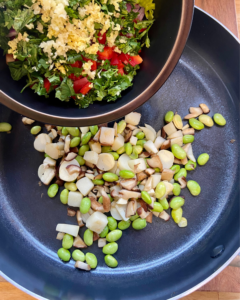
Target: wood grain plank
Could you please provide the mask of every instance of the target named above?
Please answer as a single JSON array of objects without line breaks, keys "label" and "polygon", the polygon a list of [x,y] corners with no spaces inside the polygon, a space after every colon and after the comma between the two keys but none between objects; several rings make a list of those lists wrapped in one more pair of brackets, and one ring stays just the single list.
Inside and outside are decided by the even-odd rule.
[{"label": "wood grain plank", "polygon": [[240,298],[240,293],[221,293],[220,291],[219,296],[219,300],[239,300]]},{"label": "wood grain plank", "polygon": [[21,291],[9,283],[7,282],[0,282],[0,299],[3,300],[33,300],[34,298]]},{"label": "wood grain plank", "polygon": [[240,40],[240,0],[235,0],[236,9],[237,17],[238,31],[238,36]]},{"label": "wood grain plank", "polygon": [[238,37],[238,33],[237,22],[235,4],[235,0],[195,0],[195,5],[201,8],[210,14],[217,19],[227,27],[234,35]]},{"label": "wood grain plank", "polygon": [[195,292],[189,295],[182,298],[180,299],[185,300],[219,300],[218,293],[219,292],[202,292],[199,291]]}]

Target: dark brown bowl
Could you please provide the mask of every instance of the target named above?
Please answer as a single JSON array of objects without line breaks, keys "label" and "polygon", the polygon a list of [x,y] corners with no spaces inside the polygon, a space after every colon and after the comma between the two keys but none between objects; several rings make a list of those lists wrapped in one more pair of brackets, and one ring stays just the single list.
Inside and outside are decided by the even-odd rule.
[{"label": "dark brown bowl", "polygon": [[25,84],[25,78],[17,82],[12,79],[4,58],[3,56],[0,61],[0,69],[1,73],[0,80],[0,102],[19,113],[36,120],[51,124],[69,126],[86,126],[108,122],[121,117],[134,110],[151,98],[164,83],[171,73],[176,65],[186,44],[192,21],[194,5],[194,0],[155,0],[156,5],[155,16],[156,21],[152,27],[149,35],[152,46],[148,49],[143,49],[141,55],[144,61],[133,82],[133,86],[124,92],[121,98],[114,102],[96,102],[85,109],[79,109],[72,100],[70,103],[62,102],[54,97],[54,93],[47,99],[36,94],[30,89],[26,89],[23,93],[19,93]]}]

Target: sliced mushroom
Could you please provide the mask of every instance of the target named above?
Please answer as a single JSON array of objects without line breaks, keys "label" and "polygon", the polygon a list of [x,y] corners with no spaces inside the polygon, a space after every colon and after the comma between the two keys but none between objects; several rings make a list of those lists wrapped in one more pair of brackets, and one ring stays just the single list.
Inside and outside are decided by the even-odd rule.
[{"label": "sliced mushroom", "polygon": [[200,115],[203,114],[203,110],[199,107],[190,107],[189,111],[190,111],[191,114],[197,114],[198,117]]},{"label": "sliced mushroom", "polygon": [[77,147],[71,147],[70,150],[70,152],[72,152],[76,154],[78,154],[78,150],[79,151]]},{"label": "sliced mushroom", "polygon": [[195,133],[195,129],[193,128],[188,128],[182,131],[183,135],[194,135]]},{"label": "sliced mushroom", "polygon": [[[147,179],[147,174],[144,172],[141,172],[137,174],[137,181],[141,181],[145,179],[146,177]],[[146,170],[147,170],[146,168],[145,172]]]},{"label": "sliced mushroom", "polygon": [[160,148],[160,150],[166,150],[170,148],[171,144],[171,140],[167,140],[164,142],[163,143]]},{"label": "sliced mushroom", "polygon": [[148,165],[152,168],[155,169],[155,168],[159,168],[161,173],[161,170],[162,172],[163,166],[159,156],[156,154],[157,155],[152,155],[150,159],[147,160]]},{"label": "sliced mushroom", "polygon": [[91,202],[91,208],[96,211],[104,212],[104,209],[102,204],[95,200],[97,199],[93,198],[95,197],[89,196],[89,198]]},{"label": "sliced mushroom", "polygon": [[143,179],[145,180],[141,181],[141,185],[144,185],[144,187],[147,181],[147,179]]},{"label": "sliced mushroom", "polygon": [[128,200],[121,198],[119,198],[116,202],[117,205],[126,205],[128,202]]},{"label": "sliced mushroom", "polygon": [[73,173],[77,173],[77,177],[81,171],[81,168],[79,166],[73,165],[68,165],[66,168],[66,169],[70,175],[75,174]]},{"label": "sliced mushroom", "polygon": [[77,157],[77,154],[72,152],[69,152],[65,158],[63,159],[66,161],[71,161]]},{"label": "sliced mushroom", "polygon": [[207,114],[211,111],[210,110],[207,105],[202,103],[202,104],[199,105],[203,112],[203,113]]},{"label": "sliced mushroom", "polygon": [[122,189],[122,190],[119,191],[119,194],[123,197],[121,198],[127,199],[127,200],[131,198],[135,198],[136,199],[141,197],[141,193],[132,191],[130,191]]},{"label": "sliced mushroom", "polygon": [[146,158],[150,157],[151,154],[149,152],[145,151],[143,152],[139,155],[139,158]]},{"label": "sliced mushroom", "polygon": [[120,221],[122,220],[122,218],[117,209],[116,208],[116,201],[113,201],[111,205],[111,209],[110,212],[113,218]]},{"label": "sliced mushroom", "polygon": [[30,125],[34,123],[36,121],[26,117],[23,117],[22,120],[23,124],[26,125]]},{"label": "sliced mushroom", "polygon": [[110,193],[111,197],[116,198],[116,197],[120,198],[122,196],[118,193],[120,192],[122,188],[119,186],[116,185],[110,188]]},{"label": "sliced mushroom", "polygon": [[170,216],[166,211],[163,211],[159,214],[159,218],[163,219],[165,221],[169,221],[170,220]]},{"label": "sliced mushroom", "polygon": [[44,164],[42,164],[41,166],[40,164],[38,171],[38,175],[42,183],[46,184],[44,185],[49,185],[52,180],[55,176],[56,172],[56,169],[54,168],[48,167],[50,168],[45,168]]},{"label": "sliced mushroom", "polygon": [[[144,172],[149,176],[155,173],[155,170],[150,168],[147,168]],[[141,180],[140,179],[140,181],[141,181]]]},{"label": "sliced mushroom", "polygon": [[124,140],[125,143],[129,142],[131,137],[132,137],[132,131],[128,129],[125,129],[125,133]]},{"label": "sliced mushroom", "polygon": [[50,130],[54,127],[52,125],[46,124],[44,125],[47,130],[48,131],[52,131]]},{"label": "sliced mushroom", "polygon": [[188,160],[186,156],[185,158],[181,160],[181,164],[184,165],[186,165],[188,162]]},{"label": "sliced mushroom", "polygon": [[188,159],[194,161],[192,162],[196,162],[196,160],[193,154],[192,146],[191,143],[189,143],[185,145],[181,148],[187,153],[187,155]]},{"label": "sliced mushroom", "polygon": [[182,189],[186,188],[187,184],[187,181],[185,177],[183,176],[179,178],[178,177],[178,181],[180,185],[181,189]]},{"label": "sliced mushroom", "polygon": [[76,215],[76,211],[68,207],[67,210],[67,215],[72,217]]},{"label": "sliced mushroom", "polygon": [[130,190],[132,190],[137,184],[137,179],[135,178],[131,178],[133,179],[124,179],[120,180],[120,185],[121,185],[123,189]]},{"label": "sliced mushroom", "polygon": [[106,146],[112,146],[114,142],[114,138],[115,132],[113,128],[105,127],[101,127],[100,138],[100,144]]},{"label": "sliced mushroom", "polygon": [[192,113],[187,115],[183,118],[188,120],[189,119],[198,117],[198,114],[196,113],[192,114],[194,113]]},{"label": "sliced mushroom", "polygon": [[99,174],[94,177],[95,180],[102,179],[103,175],[104,174]]},{"label": "sliced mushroom", "polygon": [[61,240],[62,240],[65,234],[66,233],[60,232],[58,232],[56,239]]},{"label": "sliced mushroom", "polygon": [[64,181],[60,180],[62,179],[58,179],[54,182],[59,186],[63,186],[64,185]]},{"label": "sliced mushroom", "polygon": [[133,131],[133,130],[137,129],[137,127],[128,123],[127,125],[126,123],[126,128],[127,128]]},{"label": "sliced mushroom", "polygon": [[125,117],[126,124],[127,123],[135,126],[139,124],[141,118],[141,114],[136,112],[132,112],[128,114]]},{"label": "sliced mushroom", "polygon": [[173,170],[169,169],[163,169],[162,173],[161,174],[161,180],[165,180],[170,181],[173,177],[175,172]]},{"label": "sliced mushroom", "polygon": [[100,128],[93,138],[93,141],[98,142],[100,138],[101,130]]},{"label": "sliced mushroom", "polygon": [[184,130],[189,128],[189,124],[185,124],[187,125],[183,126],[182,131],[183,133]]},{"label": "sliced mushroom", "polygon": [[153,181],[152,177],[149,177],[147,180],[146,185],[145,183],[144,191],[150,191],[153,187]]},{"label": "sliced mushroom", "polygon": [[35,139],[34,142],[34,147],[37,151],[41,152],[45,152],[45,147],[47,144],[51,144],[52,142],[51,138],[46,134],[44,133],[39,134]]},{"label": "sliced mushroom", "polygon": [[173,144],[177,144],[181,147],[183,144],[183,137],[176,137],[178,138],[171,139],[171,147]]},{"label": "sliced mushroom", "polygon": [[171,135],[166,138],[169,139],[174,139],[180,137],[182,137],[183,136],[182,131],[183,130],[179,130],[177,131]]},{"label": "sliced mushroom", "polygon": [[111,154],[107,153],[102,153],[98,155],[98,159],[96,164],[97,168],[103,171],[108,171],[114,167],[115,166],[115,162],[113,156]]},{"label": "sliced mushroom", "polygon": [[155,147],[159,150],[162,145],[166,140],[160,136],[158,136],[155,141],[154,143]]},{"label": "sliced mushroom", "polygon": [[103,198],[103,206],[104,212],[109,212],[111,208],[111,201],[109,197],[103,188],[101,191],[101,194]]},{"label": "sliced mushroom", "polygon": [[99,238],[99,234],[98,234],[95,232],[93,232],[93,241],[97,241]]},{"label": "sliced mushroom", "polygon": [[137,214],[138,214],[140,218],[144,219],[148,216],[148,212],[144,212],[146,211],[141,207],[140,206],[137,210]]},{"label": "sliced mushroom", "polygon": [[174,157],[174,164],[178,164],[181,165],[182,164],[182,160],[178,159]]},{"label": "sliced mushroom", "polygon": [[140,159],[130,160],[129,159],[128,164],[130,168],[131,168],[133,172],[134,170],[134,173],[139,173],[145,170],[146,170],[147,166],[146,168],[146,163],[144,159],[142,158],[138,158]]},{"label": "sliced mushroom", "polygon": [[98,241],[98,246],[99,248],[103,248],[107,243],[106,238],[99,238]]},{"label": "sliced mushroom", "polygon": [[75,266],[75,268],[82,269],[80,270],[90,271],[91,269],[91,267],[86,263],[80,261],[76,261]]},{"label": "sliced mushroom", "polygon": [[148,211],[148,207],[146,203],[146,202],[141,199],[139,200],[138,201],[138,202],[140,205],[144,210],[146,213]]},{"label": "sliced mushroom", "polygon": [[137,208],[137,204],[136,200],[130,200],[127,205],[126,214],[125,213],[126,218],[128,218],[136,214]]},{"label": "sliced mushroom", "polygon": [[115,133],[114,134],[114,135],[116,138],[118,134],[117,129],[117,123],[115,121],[113,128]]},{"label": "sliced mushroom", "polygon": [[56,165],[56,160],[53,159],[49,157],[46,157],[43,162],[44,165],[51,167],[55,167]]},{"label": "sliced mushroom", "polygon": [[166,133],[163,127],[161,130],[161,137],[165,139],[166,139],[167,134]]},{"label": "sliced mushroom", "polygon": [[147,217],[146,216],[146,220],[148,223],[152,223],[152,221],[153,213],[151,212],[150,211]]},{"label": "sliced mushroom", "polygon": [[70,145],[71,139],[70,135],[67,135],[65,139],[65,143],[64,148],[65,153],[68,153],[70,150]]},{"label": "sliced mushroom", "polygon": [[133,188],[132,191],[139,192],[141,192],[140,188],[137,186]]},{"label": "sliced mushroom", "polygon": [[96,166],[92,163],[88,161],[85,161],[85,165],[89,168],[94,169],[95,167]]},{"label": "sliced mushroom", "polygon": [[160,173],[156,173],[150,176],[153,178],[153,189],[155,189],[157,185],[161,180],[161,174]]},{"label": "sliced mushroom", "polygon": [[152,212],[154,216],[159,217],[159,214],[161,213],[157,212]]}]

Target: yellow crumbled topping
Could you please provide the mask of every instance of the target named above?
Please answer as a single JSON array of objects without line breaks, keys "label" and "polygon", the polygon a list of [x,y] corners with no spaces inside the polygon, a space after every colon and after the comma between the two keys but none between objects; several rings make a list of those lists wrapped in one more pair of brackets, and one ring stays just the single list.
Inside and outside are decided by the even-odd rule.
[{"label": "yellow crumbled topping", "polygon": [[39,22],[37,22],[37,30],[41,33],[43,33],[43,25]]},{"label": "yellow crumbled topping", "polygon": [[34,28],[34,24],[32,23],[25,25],[28,29],[33,29]]},{"label": "yellow crumbled topping", "polygon": [[109,37],[107,37],[107,42],[109,47],[113,47],[115,45],[115,41],[118,35],[118,31],[113,31],[111,32]]},{"label": "yellow crumbled topping", "polygon": [[114,52],[121,54],[121,50],[117,47],[115,47],[114,50]]},{"label": "yellow crumbled topping", "polygon": [[120,11],[119,4],[119,3],[123,1],[121,0],[110,0],[110,4],[114,5],[116,11]]},{"label": "yellow crumbled topping", "polygon": [[85,62],[83,65],[83,69],[84,69],[83,73],[88,75],[91,79],[94,79],[96,74],[96,71],[91,71],[91,66],[93,65],[92,61],[87,61],[89,62]]},{"label": "yellow crumbled topping", "polygon": [[[19,33],[17,37],[11,41],[8,42],[8,44],[10,48],[8,51],[9,54],[13,54],[14,55],[16,53],[17,47],[18,42],[22,40],[25,41],[29,41],[28,37],[27,39],[28,34],[25,31],[24,34]],[[15,55],[14,58],[16,58]]]}]

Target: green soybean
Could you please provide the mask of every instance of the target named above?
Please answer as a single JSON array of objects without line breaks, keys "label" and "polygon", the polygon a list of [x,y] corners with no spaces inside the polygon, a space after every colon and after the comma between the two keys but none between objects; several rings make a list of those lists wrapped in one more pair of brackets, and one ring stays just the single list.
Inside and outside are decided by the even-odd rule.
[{"label": "green soybean", "polygon": [[125,147],[123,146],[119,148],[116,152],[120,155],[124,153],[125,151]]},{"label": "green soybean", "polygon": [[148,204],[151,204],[152,202],[152,200],[150,196],[147,191],[142,191],[141,194],[142,199]]},{"label": "green soybean", "polygon": [[199,117],[199,121],[201,122],[208,127],[212,127],[214,124],[214,123],[211,117],[207,115],[200,115]]},{"label": "green soybean", "polygon": [[103,146],[101,149],[101,153],[108,153],[112,151],[111,146]]},{"label": "green soybean", "polygon": [[172,209],[171,213],[172,219],[173,217],[174,222],[178,224],[182,218],[182,214],[183,212],[181,207],[177,209]]},{"label": "green soybean", "polygon": [[80,205],[80,212],[83,214],[89,213],[88,212],[91,206],[91,200],[88,198],[86,197],[82,199]]},{"label": "green soybean", "polygon": [[143,147],[139,145],[135,145],[134,147],[133,145],[133,152],[136,152],[138,155],[142,153],[143,149]]},{"label": "green soybean", "polygon": [[166,191],[166,187],[164,183],[163,182],[159,182],[156,187],[155,192],[155,194],[156,198],[160,199],[161,198],[165,195]]},{"label": "green soybean", "polygon": [[66,127],[63,127],[62,130],[62,134],[63,136],[67,136],[69,132],[68,131]]},{"label": "green soybean", "polygon": [[172,122],[174,116],[174,112],[173,111],[169,111],[165,114],[165,118],[164,118],[166,123],[168,123]]},{"label": "green soybean", "polygon": [[45,159],[46,157],[50,157],[51,158],[48,154],[45,153],[44,155]]},{"label": "green soybean", "polygon": [[178,144],[174,144],[171,146],[171,150],[174,156],[179,159],[184,159],[186,157],[186,153]]},{"label": "green soybean", "polygon": [[143,147],[146,142],[146,140],[138,140],[136,144],[137,145],[139,145]]},{"label": "green soybean", "polygon": [[11,131],[12,127],[9,123],[3,122],[1,122],[0,125],[0,132],[7,132]]},{"label": "green soybean", "polygon": [[84,165],[85,163],[85,161],[82,156],[78,155],[75,159],[77,160],[80,166]]},{"label": "green soybean", "polygon": [[[98,202],[102,204],[103,202],[103,197],[101,196],[98,200]],[[108,196],[110,199],[112,203],[113,199],[109,193]]]},{"label": "green soybean", "polygon": [[133,229],[137,230],[141,230],[145,228],[147,225],[146,219],[137,218],[137,219],[133,221],[132,225]]},{"label": "green soybean", "polygon": [[109,152],[109,154],[111,154],[113,156],[114,160],[118,160],[119,156],[120,155],[116,152]]},{"label": "green soybean", "polygon": [[133,150],[131,154],[129,155],[130,159],[137,159],[138,158],[138,154],[136,150]]},{"label": "green soybean", "polygon": [[58,191],[59,187],[57,184],[53,184],[49,186],[48,191],[48,193],[47,191],[49,197],[51,198],[55,197]]},{"label": "green soybean", "polygon": [[118,223],[118,228],[121,230],[125,230],[130,227],[131,223],[131,221],[129,220],[125,221],[123,220]]},{"label": "green soybean", "polygon": [[175,196],[176,196],[180,195],[181,191],[181,188],[179,184],[177,183],[173,183],[173,191],[172,191]]},{"label": "green soybean", "polygon": [[57,126],[57,130],[60,130],[58,131],[62,130],[63,127],[61,126]]},{"label": "green soybean", "polygon": [[195,170],[196,166],[196,162],[194,162],[190,160],[189,160],[187,164],[186,163],[185,168],[188,172],[189,171]]},{"label": "green soybean", "polygon": [[183,206],[185,202],[185,200],[181,197],[174,197],[170,202],[170,207],[173,209],[177,209]]},{"label": "green soybean", "polygon": [[74,250],[72,254],[72,258],[76,261],[80,261],[84,262],[85,260],[85,254],[81,251],[77,249],[75,250]]},{"label": "green soybean", "polygon": [[131,144],[131,142],[130,144],[129,142],[125,144],[125,151],[127,155],[131,155],[133,150],[133,148]]},{"label": "green soybean", "polygon": [[97,267],[97,263],[98,263],[97,259],[95,255],[91,253],[86,253],[86,254],[85,258],[88,265],[93,269]]},{"label": "green soybean", "polygon": [[73,236],[69,235],[70,234],[65,234],[62,241],[62,247],[65,249],[70,249],[73,245]]},{"label": "green soybean", "polygon": [[189,123],[191,127],[197,130],[201,130],[204,129],[204,125],[203,123],[199,121],[194,118],[190,119],[189,118]]},{"label": "green soybean", "polygon": [[82,145],[79,150],[78,153],[79,155],[83,157],[86,151],[89,151],[90,148],[89,145]]},{"label": "green soybean", "polygon": [[194,141],[194,135],[184,135],[183,138],[183,142],[184,144],[191,143]]},{"label": "green soybean", "polygon": [[89,132],[85,134],[82,138],[82,142],[81,143],[82,145],[86,145],[89,141],[91,138],[91,132]]},{"label": "green soybean", "polygon": [[177,181],[178,179],[178,178],[182,177],[182,176],[186,178],[187,176],[187,172],[185,168],[182,168],[178,171],[180,172],[177,172],[174,176],[174,180]]},{"label": "green soybean", "polygon": [[129,170],[121,170],[119,173],[120,177],[124,178],[125,179],[130,179],[134,177],[135,177],[135,173]]},{"label": "green soybean", "polygon": [[76,147],[80,144],[81,138],[79,137],[75,137],[71,140],[70,145],[71,148]]},{"label": "green soybean", "polygon": [[187,186],[190,192],[193,196],[197,196],[199,195],[201,191],[201,187],[200,186],[196,181],[190,180],[187,182]]},{"label": "green soybean", "polygon": [[120,134],[125,130],[126,126],[126,122],[123,120],[121,120],[117,125],[117,133]]},{"label": "green soybean", "polygon": [[160,173],[160,168],[156,167],[158,168],[154,168],[155,172],[156,173]]},{"label": "green soybean", "polygon": [[101,238],[105,238],[107,235],[109,231],[109,229],[107,225],[106,225],[104,229],[103,230],[99,235]]},{"label": "green soybean", "polygon": [[70,134],[71,135],[75,137],[79,136],[80,135],[80,131],[78,127],[66,127],[66,128]]},{"label": "green soybean", "polygon": [[138,132],[136,135],[137,139],[141,140],[144,139],[145,135],[144,132]]},{"label": "green soybean", "polygon": [[93,125],[95,126],[90,126],[90,131],[93,137],[94,136],[95,136],[99,129],[97,125]]},{"label": "green soybean", "polygon": [[155,212],[162,212],[163,210],[163,209],[162,205],[158,202],[154,202],[154,207],[152,211]]},{"label": "green soybean", "polygon": [[71,182],[66,182],[64,185],[64,186],[67,190],[72,191],[72,192],[77,191],[77,187],[75,183]]},{"label": "green soybean", "polygon": [[67,250],[63,248],[60,248],[57,253],[59,258],[63,261],[67,262],[68,261],[70,260],[71,256],[70,252]]},{"label": "green soybean", "polygon": [[117,252],[118,248],[118,244],[116,242],[112,242],[107,244],[103,247],[102,252],[105,254],[113,254]]},{"label": "green soybean", "polygon": [[66,189],[62,190],[62,191],[60,195],[60,200],[63,204],[67,204],[68,203],[68,199],[69,191]]},{"label": "green soybean", "polygon": [[108,221],[108,228],[112,231],[116,229],[117,227],[117,221],[112,217],[107,217]]},{"label": "green soybean", "polygon": [[226,124],[226,120],[221,114],[217,113],[215,114],[214,114],[213,118],[215,123],[220,126],[224,126]]},{"label": "green soybean", "polygon": [[113,173],[108,172],[103,174],[103,179],[108,182],[113,182],[118,180],[119,179],[117,175]]},{"label": "green soybean", "polygon": [[175,173],[173,174],[175,174],[180,171],[180,166],[178,165],[173,165],[170,169],[174,171]]},{"label": "green soybean", "polygon": [[208,162],[209,158],[209,155],[206,153],[204,153],[200,155],[199,156],[197,160],[198,164],[200,165],[204,165]]},{"label": "green soybean", "polygon": [[97,185],[104,185],[104,180],[100,179],[96,179],[91,181],[94,183],[92,184]]},{"label": "green soybean", "polygon": [[128,219],[131,221],[133,221],[137,219],[138,218],[139,218],[138,214],[136,214],[132,216]]},{"label": "green soybean", "polygon": [[164,210],[170,209],[169,208],[169,204],[166,198],[158,200],[159,202],[162,206]]},{"label": "green soybean", "polygon": [[107,234],[106,239],[108,242],[114,242],[120,239],[122,235],[122,231],[118,229],[116,229],[112,231]]},{"label": "green soybean", "polygon": [[89,229],[87,229],[84,233],[84,234],[83,238],[85,243],[87,246],[91,246],[93,243],[93,232]]},{"label": "green soybean", "polygon": [[41,130],[41,126],[34,126],[33,128],[32,126],[30,133],[33,135],[37,135]]},{"label": "green soybean", "polygon": [[113,256],[108,254],[109,255],[106,255],[104,259],[107,266],[112,267],[110,268],[114,268],[118,266],[118,262]]}]

